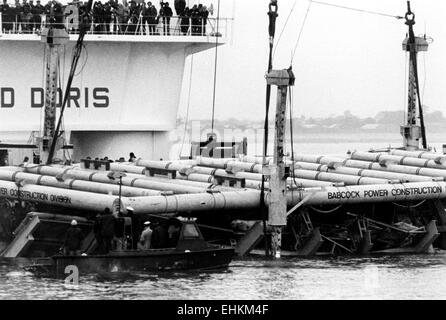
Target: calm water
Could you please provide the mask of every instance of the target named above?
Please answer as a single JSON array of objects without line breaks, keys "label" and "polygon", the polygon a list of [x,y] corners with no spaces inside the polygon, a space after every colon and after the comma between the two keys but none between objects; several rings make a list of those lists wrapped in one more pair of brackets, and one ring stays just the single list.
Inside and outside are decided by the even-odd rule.
[{"label": "calm water", "polygon": [[278,299],[282,300],[293,299],[446,299],[446,252],[429,255],[415,255],[360,258],[344,258],[290,259],[275,261],[268,261],[257,259],[234,260],[228,269],[214,272],[167,273],[153,274],[135,274],[110,278],[86,277],[81,276],[79,285],[66,285],[64,281],[38,277],[4,261],[0,261],[0,299],[183,299],[187,300],[202,299]]}]

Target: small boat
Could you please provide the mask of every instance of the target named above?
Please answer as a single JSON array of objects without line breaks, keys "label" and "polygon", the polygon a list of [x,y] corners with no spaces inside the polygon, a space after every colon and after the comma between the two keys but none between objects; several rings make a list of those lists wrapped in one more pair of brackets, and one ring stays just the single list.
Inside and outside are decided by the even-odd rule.
[{"label": "small boat", "polygon": [[171,248],[136,250],[111,251],[107,254],[75,255],[55,255],[51,257],[34,260],[34,263],[25,267],[27,271],[54,275],[59,276],[65,276],[75,272],[79,274],[92,273],[106,274],[107,273],[122,273],[152,271],[187,270],[193,270],[214,269],[227,267],[232,260],[235,248],[212,244],[205,241],[194,219],[188,218],[174,218],[181,226],[178,242],[176,247]]}]

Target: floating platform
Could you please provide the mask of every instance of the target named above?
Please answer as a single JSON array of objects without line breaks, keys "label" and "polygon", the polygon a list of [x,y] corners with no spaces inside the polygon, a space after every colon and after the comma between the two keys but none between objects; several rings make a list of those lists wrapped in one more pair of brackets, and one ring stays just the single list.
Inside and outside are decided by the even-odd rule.
[{"label": "floating platform", "polygon": [[[283,234],[283,249],[304,256],[322,254],[355,254],[411,252],[430,252],[433,245],[442,249],[446,248],[446,205],[446,157],[441,154],[426,152],[409,152],[401,150],[389,150],[385,152],[356,152],[340,157],[295,154],[293,160],[287,159],[291,174],[287,179],[288,225]],[[268,226],[263,227],[260,206],[260,189],[263,167],[261,158],[244,156],[238,158],[222,159],[199,157],[193,160],[155,161],[140,159],[133,163],[107,163],[90,160],[71,166],[49,166],[28,164],[18,167],[0,167],[0,196],[5,204],[3,218],[15,209],[15,203],[41,210],[51,210],[60,215],[75,215],[87,218],[107,208],[117,211],[131,206],[136,213],[145,217],[179,213],[196,216],[205,236],[226,244],[232,243],[238,254],[242,255],[262,246],[264,237],[268,237]],[[248,223],[245,228],[230,226],[237,219]],[[269,203],[268,189],[265,195],[265,203]],[[116,172],[122,173],[120,179],[116,178]]]}]

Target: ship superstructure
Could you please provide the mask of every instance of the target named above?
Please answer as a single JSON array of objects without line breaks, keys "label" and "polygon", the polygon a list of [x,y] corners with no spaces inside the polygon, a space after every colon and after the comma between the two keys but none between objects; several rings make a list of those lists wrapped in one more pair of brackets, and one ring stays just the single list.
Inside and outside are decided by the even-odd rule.
[{"label": "ship superstructure", "polygon": [[[83,158],[107,157],[117,159],[132,152],[139,156],[150,159],[168,158],[169,148],[169,131],[175,129],[186,59],[190,55],[227,43],[231,19],[208,18],[206,31],[200,34],[180,33],[180,18],[172,17],[171,22],[171,33],[164,36],[161,22],[156,26],[157,34],[149,35],[135,27],[135,32],[124,34],[118,31],[106,33],[89,30],[84,38],[85,48],[79,63],[79,69],[73,82],[65,113],[63,130],[67,139],[74,147],[72,159],[77,162]],[[0,131],[28,137],[30,133],[42,131],[43,110],[45,103],[45,84],[42,76],[44,65],[42,58],[44,49],[39,32],[26,33],[17,28],[4,32],[0,29],[0,51],[2,56],[0,67],[4,76],[0,78]],[[60,55],[59,68],[61,76],[56,105],[60,107],[63,89],[70,67],[72,51],[78,37],[76,30],[69,30],[69,38]],[[9,154],[9,164],[18,164],[23,158],[23,151],[14,157]],[[7,143],[2,149],[8,150]]]}]

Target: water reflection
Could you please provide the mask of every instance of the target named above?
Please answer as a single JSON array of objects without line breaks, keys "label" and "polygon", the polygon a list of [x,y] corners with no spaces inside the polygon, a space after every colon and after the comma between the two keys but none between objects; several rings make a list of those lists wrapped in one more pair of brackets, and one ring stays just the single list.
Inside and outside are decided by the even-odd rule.
[{"label": "water reflection", "polygon": [[446,284],[442,281],[446,276],[446,253],[430,255],[351,257],[269,260],[250,258],[233,261],[228,269],[205,272],[183,272],[93,275],[81,275],[79,285],[64,284],[64,280],[38,276],[23,270],[23,261],[0,261],[0,299],[409,299],[446,299]]}]

